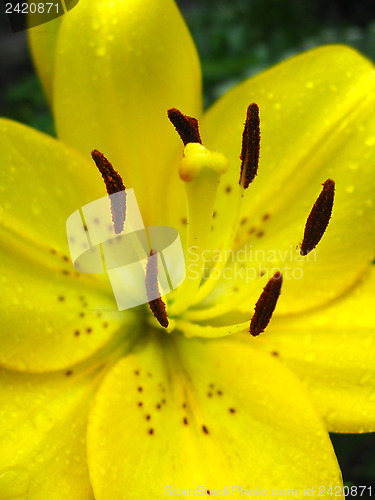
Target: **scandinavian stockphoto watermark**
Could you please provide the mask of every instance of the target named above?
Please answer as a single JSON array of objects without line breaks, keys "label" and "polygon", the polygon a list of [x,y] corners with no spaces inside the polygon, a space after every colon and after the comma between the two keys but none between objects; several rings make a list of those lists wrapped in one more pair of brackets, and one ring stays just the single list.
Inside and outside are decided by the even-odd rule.
[{"label": "scandinavian stockphoto watermark", "polygon": [[[145,227],[133,189],[127,189],[96,200],[75,211],[67,220],[66,227],[70,253],[74,268],[82,273],[107,273],[110,281],[119,311],[132,308],[163,296],[175,289],[184,281],[186,274],[184,256],[178,230],[168,226],[153,226]],[[153,268],[157,270],[157,286],[151,288],[146,286],[146,272],[149,261],[153,261]],[[118,215],[123,204],[125,223],[119,227],[113,223],[114,206]]]},{"label": "scandinavian stockphoto watermark", "polygon": [[276,488],[270,489],[258,487],[251,487],[235,486],[216,488],[208,488],[203,486],[199,486],[195,488],[175,488],[171,486],[166,486],[164,490],[164,495],[168,497],[174,496],[193,497],[230,497],[234,496],[247,497],[292,497],[307,498],[316,496],[332,498],[333,497],[367,498],[372,496],[372,486],[350,486],[332,485],[310,486],[312,485],[298,488]]},{"label": "scandinavian stockphoto watermark", "polygon": [[[78,4],[79,0],[56,0],[52,1],[38,0],[0,0],[0,6],[7,16],[9,21],[11,30],[14,32],[22,31],[27,29],[47,23],[65,14]],[[49,31],[47,27],[45,31]]]},{"label": "scandinavian stockphoto watermark", "polygon": [[189,278],[196,279],[200,274],[204,280],[211,279],[215,281],[221,280],[237,282],[244,284],[248,284],[253,280],[263,278],[265,281],[271,278],[277,272],[281,272],[284,280],[300,280],[303,276],[303,267],[310,261],[316,262],[316,250],[311,251],[307,256],[301,256],[299,248],[291,245],[283,250],[255,248],[250,244],[245,244],[237,250],[230,249],[224,250],[217,249],[200,251],[195,247],[189,247],[187,253],[186,262]]}]

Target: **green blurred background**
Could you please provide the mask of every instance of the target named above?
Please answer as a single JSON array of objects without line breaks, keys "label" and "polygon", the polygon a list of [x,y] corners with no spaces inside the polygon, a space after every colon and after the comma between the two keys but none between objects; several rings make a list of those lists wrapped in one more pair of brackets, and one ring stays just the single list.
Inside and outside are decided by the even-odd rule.
[{"label": "green blurred background", "polygon": [[[375,0],[177,0],[195,40],[201,57],[205,92],[205,107],[236,83],[294,54],[322,44],[333,43],[343,43],[355,47],[375,62]],[[54,133],[53,121],[31,63],[24,32],[14,34],[10,31],[7,19],[2,9],[0,16],[0,114],[22,122],[51,134]],[[372,496],[375,497],[375,434],[361,435],[332,435],[332,439],[343,473],[345,484],[372,486]],[[368,494],[360,498],[370,498]]]}]

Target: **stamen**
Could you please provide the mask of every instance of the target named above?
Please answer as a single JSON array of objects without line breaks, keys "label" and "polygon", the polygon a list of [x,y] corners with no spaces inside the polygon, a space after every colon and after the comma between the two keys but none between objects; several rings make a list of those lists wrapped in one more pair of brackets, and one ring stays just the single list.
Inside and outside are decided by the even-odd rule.
[{"label": "stamen", "polygon": [[257,104],[253,103],[248,106],[246,120],[243,133],[241,154],[240,158],[242,162],[239,184],[243,186],[246,190],[250,184],[254,179],[257,174],[260,150],[260,128],[259,109]]},{"label": "stamen", "polygon": [[267,326],[271,318],[280,294],[282,283],[282,276],[281,272],[277,272],[268,282],[256,304],[255,308],[255,312],[251,320],[249,332],[252,336],[256,336],[263,332]]},{"label": "stamen", "polygon": [[114,197],[110,197],[111,205],[112,219],[114,226],[114,230],[117,235],[123,231],[126,215],[126,194],[124,185],[121,176],[114,169],[112,165],[103,154],[96,150],[94,150],[90,153],[93,159],[102,176],[105,183],[108,195],[116,193],[120,193],[119,196]]},{"label": "stamen", "polygon": [[329,179],[323,183],[323,188],[312,209],[306,222],[304,236],[303,240],[300,247],[300,254],[304,256],[314,249],[321,239],[328,225],[331,216],[334,199],[335,183],[333,180]]},{"label": "stamen", "polygon": [[198,120],[195,118],[185,115],[180,111],[176,108],[172,108],[168,110],[168,117],[174,126],[176,130],[183,142],[185,146],[189,143],[198,143],[202,144],[199,131]]},{"label": "stamen", "polygon": [[[158,276],[157,263],[157,258],[152,259],[151,257],[156,254],[151,249],[150,254],[148,260],[146,270],[146,278],[145,280],[147,296],[149,300],[149,306],[154,316],[162,327],[167,328],[169,324],[165,305],[160,295],[157,276]],[[150,300],[150,298],[156,296],[154,295],[159,295],[159,297],[155,299]]]}]

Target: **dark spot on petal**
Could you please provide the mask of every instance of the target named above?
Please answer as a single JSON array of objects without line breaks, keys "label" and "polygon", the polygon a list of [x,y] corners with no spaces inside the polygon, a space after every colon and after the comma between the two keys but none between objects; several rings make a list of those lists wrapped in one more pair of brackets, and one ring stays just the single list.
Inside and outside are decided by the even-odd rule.
[{"label": "dark spot on petal", "polygon": [[204,425],[202,425],[202,429],[205,434],[209,434],[209,432],[208,428]]},{"label": "dark spot on petal", "polygon": [[214,384],[212,383],[210,383],[209,386],[212,390],[214,388]]},{"label": "dark spot on petal", "polygon": [[186,408],[186,403],[183,403],[182,406],[182,408]]},{"label": "dark spot on petal", "polygon": [[229,412],[233,414],[237,412],[236,411],[234,408],[229,408]]},{"label": "dark spot on petal", "polygon": [[56,255],[57,253],[55,249],[51,248],[50,251],[51,254]]},{"label": "dark spot on petal", "polygon": [[80,312],[79,315],[80,317],[84,317],[85,315],[85,313],[84,312]]},{"label": "dark spot on petal", "polygon": [[143,391],[143,387],[140,386],[137,388],[138,392],[142,392]]},{"label": "dark spot on petal", "polygon": [[108,327],[108,323],[106,322],[103,323],[103,328],[107,329],[106,328]]},{"label": "dark spot on petal", "polygon": [[248,230],[248,234],[252,234],[257,230],[255,229],[257,228],[253,227]]},{"label": "dark spot on petal", "polygon": [[182,217],[181,219],[181,223],[185,226],[187,225],[187,219],[186,217]]},{"label": "dark spot on petal", "polygon": [[161,409],[161,405],[159,402],[156,406],[157,409]]},{"label": "dark spot on petal", "polygon": [[60,296],[59,295],[58,300],[62,302],[63,301],[65,301],[65,297],[64,296]]},{"label": "dark spot on petal", "polygon": [[152,428],[150,428],[148,432],[151,436],[152,435],[154,434],[154,429]]},{"label": "dark spot on petal", "polygon": [[143,402],[139,402],[137,403],[138,407],[142,407],[143,406]]},{"label": "dark spot on petal", "polygon": [[74,334],[75,336],[79,336],[80,335],[80,331],[79,330],[75,330]]},{"label": "dark spot on petal", "polygon": [[138,376],[140,372],[138,371],[140,370],[135,370],[134,373],[137,377]]},{"label": "dark spot on petal", "polygon": [[215,212],[214,210],[212,217],[215,218],[216,218],[217,214],[216,210]]},{"label": "dark spot on petal", "polygon": [[164,399],[162,399],[162,404],[166,404],[166,400]]},{"label": "dark spot on petal", "polygon": [[145,418],[147,419],[145,420],[150,420],[151,419],[151,415],[149,414],[148,415],[147,414]]},{"label": "dark spot on petal", "polygon": [[212,397],[212,393],[210,392],[208,392],[207,395],[207,397],[211,398]]},{"label": "dark spot on petal", "polygon": [[187,417],[184,417],[183,421],[184,425],[188,425],[188,421]]},{"label": "dark spot on petal", "polygon": [[63,254],[62,259],[67,262],[69,261],[69,257],[65,255],[64,256]]},{"label": "dark spot on petal", "polygon": [[263,215],[262,220],[265,221],[267,221],[270,217],[270,215],[271,214],[267,213]]},{"label": "dark spot on petal", "polygon": [[86,331],[89,335],[92,331],[92,328],[91,327],[87,327],[89,328],[86,328]]},{"label": "dark spot on petal", "polygon": [[259,238],[263,237],[265,233],[263,232],[265,231],[259,231],[256,235],[257,238]]},{"label": "dark spot on petal", "polygon": [[279,356],[279,352],[277,351],[272,351],[271,353],[273,356],[278,357]]},{"label": "dark spot on petal", "polygon": [[66,377],[67,376],[71,376],[73,373],[73,371],[71,370],[69,370],[65,372]]},{"label": "dark spot on petal", "polygon": [[225,189],[225,192],[229,194],[231,192],[232,188],[230,185],[227,185]]},{"label": "dark spot on petal", "polygon": [[247,217],[245,217],[241,219],[240,224],[241,226],[244,225],[247,221],[248,220]]},{"label": "dark spot on petal", "polygon": [[221,390],[218,390],[217,393],[219,396],[222,396],[223,394]]},{"label": "dark spot on petal", "polygon": [[70,272],[66,270],[63,270],[61,271],[63,275],[70,275]]}]

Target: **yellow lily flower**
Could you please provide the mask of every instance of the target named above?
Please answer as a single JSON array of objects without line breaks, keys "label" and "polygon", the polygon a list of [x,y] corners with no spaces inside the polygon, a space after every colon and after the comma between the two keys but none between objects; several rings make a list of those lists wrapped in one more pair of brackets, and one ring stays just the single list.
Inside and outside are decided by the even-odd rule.
[{"label": "yellow lily flower", "polygon": [[[203,114],[201,107],[200,67],[195,47],[173,0],[83,0],[67,14],[29,32],[35,62],[53,110],[59,141],[9,120],[0,120],[1,168],[1,331],[0,498],[61,500],[163,498],[195,489],[196,495],[249,494],[253,496],[286,496],[289,489],[315,498],[332,487],[335,496],[344,498],[341,475],[327,432],[369,432],[375,430],[375,327],[371,304],[374,296],[374,206],[375,89],[373,64],[351,49],[339,46],[322,47],[289,60],[235,87]],[[103,152],[123,178],[125,186],[134,188],[145,223],[177,227],[187,249],[196,237],[207,254],[186,255],[188,280],[165,299],[170,323],[166,333],[146,306],[118,312],[110,285],[103,276],[75,272],[70,262],[65,222],[76,209],[105,195],[104,186],[89,155],[93,148]],[[262,141],[258,176],[246,191],[239,185],[241,140],[246,111],[250,103],[259,105]],[[327,178],[335,180],[336,190],[331,222],[315,250],[302,258],[296,248],[302,241],[306,220]],[[265,333],[253,338],[248,331],[254,309],[275,268],[282,268],[283,284],[274,315]],[[182,156],[181,142],[165,113],[174,107],[199,120],[203,146],[189,141]],[[205,261],[212,275],[194,277],[188,264]],[[233,250],[236,257],[223,263],[223,250]],[[240,261],[241,249],[248,255],[243,269]],[[255,269],[257,276],[240,272]]]}]

